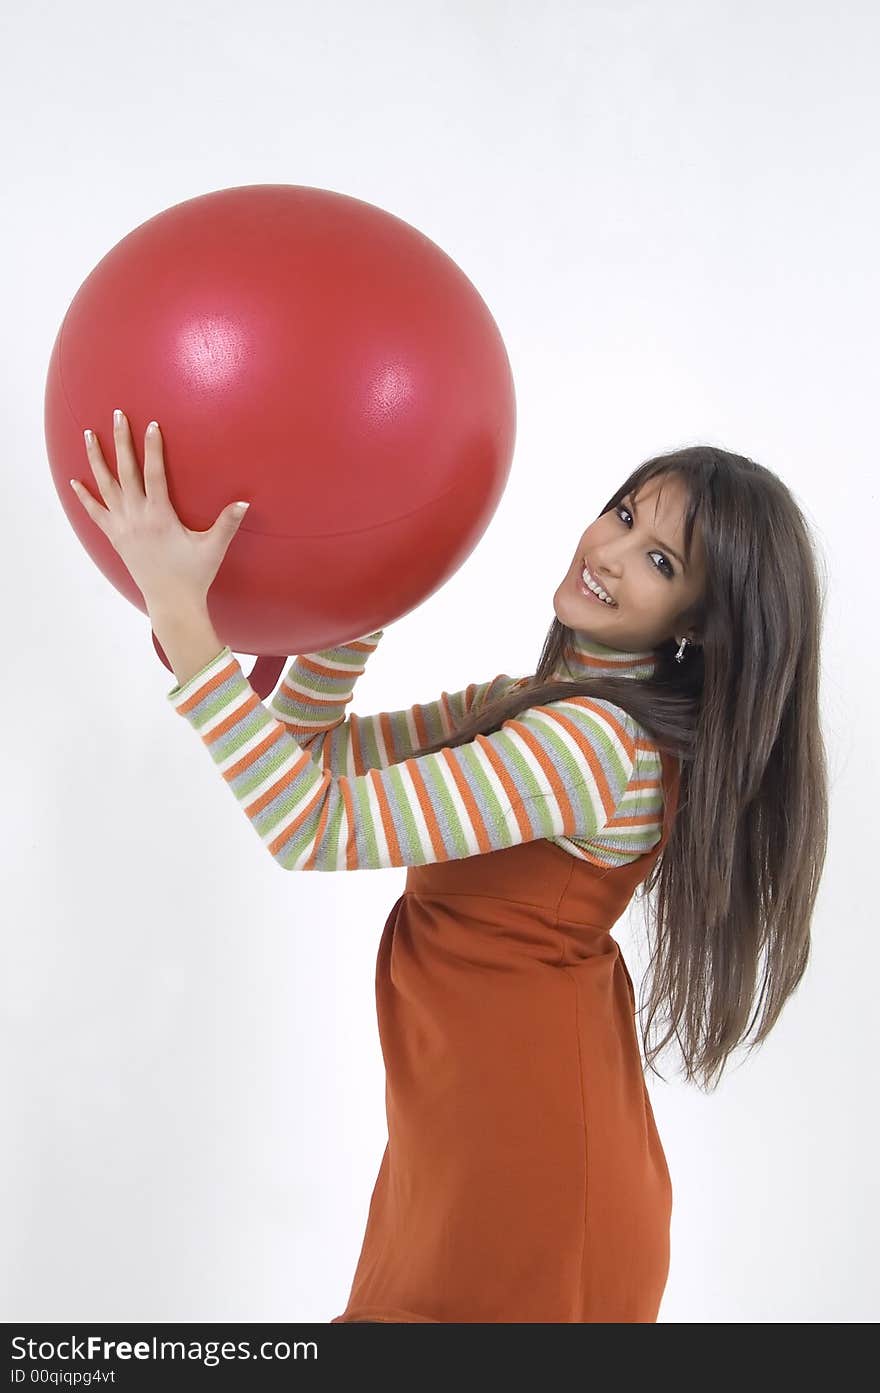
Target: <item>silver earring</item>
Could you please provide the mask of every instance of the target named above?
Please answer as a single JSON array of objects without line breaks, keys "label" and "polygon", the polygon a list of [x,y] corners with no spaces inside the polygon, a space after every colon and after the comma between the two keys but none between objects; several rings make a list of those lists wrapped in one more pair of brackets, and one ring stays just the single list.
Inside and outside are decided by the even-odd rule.
[{"label": "silver earring", "polygon": [[682,638],[679,648],[675,655],[675,660],[680,663],[683,661],[685,647],[687,643],[687,638]]}]

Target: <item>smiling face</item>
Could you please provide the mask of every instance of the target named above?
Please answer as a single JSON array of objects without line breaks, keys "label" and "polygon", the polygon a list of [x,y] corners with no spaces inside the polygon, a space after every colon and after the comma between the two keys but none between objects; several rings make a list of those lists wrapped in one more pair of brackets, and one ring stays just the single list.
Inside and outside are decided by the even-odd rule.
[{"label": "smiling face", "polygon": [[[580,538],[569,571],[554,595],[555,616],[564,624],[622,652],[648,652],[667,639],[700,641],[692,624],[704,592],[706,574],[703,540],[698,518],[694,526],[690,563],[685,567],[684,528],[687,500],[687,489],[677,473],[652,478],[591,524]],[[585,560],[594,579],[616,602],[610,606],[585,590],[581,578]]]}]

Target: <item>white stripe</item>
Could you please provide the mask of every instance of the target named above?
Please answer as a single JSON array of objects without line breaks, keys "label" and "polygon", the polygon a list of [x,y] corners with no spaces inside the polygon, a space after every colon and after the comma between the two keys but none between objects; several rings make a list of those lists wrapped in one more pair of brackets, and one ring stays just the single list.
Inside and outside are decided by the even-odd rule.
[{"label": "white stripe", "polygon": [[[424,855],[431,861],[436,855],[431,842],[429,831],[412,777],[407,764],[401,763],[398,768],[403,787],[403,793],[410,816],[414,825],[419,847]],[[430,756],[426,758],[436,758],[436,756]]]},{"label": "white stripe", "polygon": [[289,731],[295,729],[303,730],[310,736],[319,732],[333,729],[342,722],[335,720],[328,721],[326,717],[313,720],[306,720],[299,718],[294,718],[290,713],[286,714],[278,708],[277,704],[273,702],[268,704],[268,709],[283,726]]},{"label": "white stripe", "polygon": [[662,800],[655,790],[635,789],[628,788],[624,793],[617,808],[617,814],[631,816],[635,815],[644,816],[651,814],[659,815],[662,805]]},{"label": "white stripe", "polygon": [[[246,812],[284,779],[285,775],[292,771],[307,753],[297,746],[290,754],[268,772],[266,776],[249,794],[247,800],[241,794],[239,801]],[[254,751],[273,730],[283,729],[278,721],[272,721],[261,726],[254,735],[225,760],[214,760],[218,768],[223,775]],[[325,778],[313,761],[308,760],[318,777],[313,783],[309,793]],[[286,824],[281,824],[264,836],[263,840],[271,840],[278,836]],[[294,816],[300,811],[303,799],[300,795],[294,809]],[[231,703],[222,716],[224,720],[235,705]],[[275,755],[277,743],[268,747]],[[308,765],[303,772],[309,773]]]},{"label": "white stripe", "polygon": [[[336,858],[333,869],[337,871],[346,869],[346,849],[348,822],[344,801],[340,795],[339,806],[341,810],[340,833],[337,843]],[[292,870],[301,870],[312,855],[315,849],[315,839],[313,836],[306,844],[300,854],[288,868]],[[327,827],[330,823],[325,823],[325,836]]]},{"label": "white stripe", "polygon": [[[461,794],[446,760],[438,753],[428,757],[435,762],[434,766],[443,785],[447,789],[469,854],[477,854],[480,850],[475,831]],[[450,840],[452,836],[452,829],[450,829]]]},{"label": "white stripe", "polygon": [[[438,752],[425,757],[430,763],[431,772],[436,771],[437,779],[447,791],[460,827],[462,837],[467,850],[464,855],[479,853],[481,849],[472,823],[452,773],[443,757]],[[437,855],[433,848],[430,833],[409,768],[402,764],[400,771],[406,790],[408,802],[423,854],[430,860]],[[438,833],[445,855],[441,854],[441,859],[448,859],[453,849],[447,842],[458,842],[454,827],[450,827],[444,836],[443,824],[447,819],[446,810],[441,808],[429,786],[428,796],[435,808],[435,815],[438,825]],[[487,771],[496,784],[497,780],[491,771]]]},{"label": "white stripe", "polygon": [[[518,733],[507,729],[504,734],[522,750],[527,763],[535,775],[539,793],[543,798],[545,806],[544,810],[549,817],[553,836],[565,834],[564,815],[556,794],[543,769]],[[520,841],[521,835],[514,810],[517,806],[533,826],[541,826],[542,822],[536,813],[533,819],[527,805],[535,802],[538,795],[527,793],[523,788],[520,775],[505,764],[508,774],[515,781],[519,797],[516,803],[507,807],[505,814],[505,822],[515,840]]]},{"label": "white stripe", "polygon": [[408,748],[415,748],[419,742],[419,738],[415,723],[412,707],[405,712],[405,722],[409,739]]},{"label": "white stripe", "polygon": [[197,727],[198,732],[203,739],[217,727],[227,721],[231,714],[238,712],[243,713],[243,708],[253,695],[252,691],[245,688],[242,692],[231,696],[223,708]]},{"label": "white stripe", "polygon": [[[364,752],[366,741],[361,731],[373,732],[381,763],[386,766],[392,762],[384,737],[377,721],[370,717],[358,717],[353,713],[356,718],[353,723],[351,716],[347,721],[338,721],[328,728],[326,721],[316,723],[316,730],[326,730],[328,740],[335,730],[345,727],[347,731],[345,738],[347,743],[345,771],[350,778],[357,777],[355,769],[355,743],[357,743],[365,760],[369,761],[370,756]],[[281,721],[287,727],[288,723]],[[354,733],[357,725],[357,735]]]},{"label": "white stripe", "polygon": [[[368,795],[368,801],[380,857],[386,867],[390,867],[392,863],[391,849],[388,843],[383,820],[381,814],[379,800],[373,778],[369,775],[365,775],[362,779]],[[393,803],[393,798],[388,801]]]},{"label": "white stripe", "polygon": [[[358,719],[360,744],[363,753],[366,742],[361,732],[372,733],[376,745],[378,749],[381,766],[386,767],[393,761],[387,748],[378,717],[364,717]],[[364,758],[369,762],[369,755],[365,753]]]},{"label": "white stripe", "polygon": [[[301,673],[297,681],[291,675],[286,675],[279,690],[280,694],[287,698],[301,696],[307,700],[314,697],[327,701],[344,701],[346,694],[333,692],[312,683],[319,683],[324,674]],[[365,666],[354,668],[349,664],[335,663],[330,660],[321,659],[321,665],[349,678],[351,682],[350,696],[356,682],[365,672]]]},{"label": "white stripe", "polygon": [[[299,796],[285,819],[274,826],[271,830],[261,835],[261,841],[266,845],[284,835],[305,812],[307,818],[314,815],[320,804],[322,791],[319,784],[307,792],[307,797]],[[312,836],[306,843],[303,852],[295,863],[294,868],[299,868],[313,851],[316,837]],[[256,829],[256,824],[252,822],[252,826]]]},{"label": "white stripe", "polygon": [[[586,707],[575,699],[553,703],[554,707],[561,706],[569,716],[583,728],[589,736],[598,725],[605,732],[613,745],[623,766],[626,767],[634,763],[628,749],[618,733],[610,718],[600,708],[596,710]],[[538,714],[541,708],[536,708],[531,714]],[[623,722],[628,734],[632,737],[632,733]]]},{"label": "white stripe", "polygon": [[[302,656],[313,660],[315,664],[342,673],[346,672],[360,675],[357,668],[352,663],[334,659],[328,655],[331,650],[321,650]],[[366,662],[371,654],[364,654],[362,660],[360,671],[362,674]],[[335,646],[347,650],[351,645],[344,644]],[[377,645],[373,644],[370,648],[370,653],[374,652]]]},{"label": "white stripe", "polygon": [[[566,745],[577,767],[583,767],[587,779],[586,792],[592,812],[593,822],[605,823],[605,812],[597,781],[585,758],[583,750],[573,736],[547,715],[536,709],[529,715],[529,725],[535,724],[553,729],[558,738]],[[539,764],[536,771],[542,791],[553,796],[554,791]],[[536,764],[535,758],[532,754],[530,762]],[[526,749],[527,756],[531,754],[531,750]],[[512,735],[514,732],[504,732]]]},{"label": "white stripe", "polygon": [[[537,757],[519,733],[512,729],[506,729],[503,734],[522,751],[523,757],[531,772],[539,791],[548,801],[554,833],[564,833],[564,818],[555,791]],[[528,725],[552,726],[555,732],[569,748],[577,764],[584,767],[587,774],[586,792],[592,811],[592,822],[604,824],[605,820],[604,808],[595,779],[585,762],[583,751],[574,739],[548,716],[535,709],[530,714]],[[510,776],[521,786],[521,776],[509,769]]]},{"label": "white stripe", "polygon": [[[501,810],[501,821],[508,833],[508,841],[521,841],[521,834],[514,809],[518,804],[511,804],[503,781],[487,755],[483,754],[482,745],[477,744],[476,750],[480,763]],[[521,775],[514,776],[506,760],[502,757],[500,763],[517,786],[517,790],[521,792]],[[522,749],[522,741],[515,731],[505,730],[504,735],[508,740],[517,741],[518,747]],[[473,780],[468,778],[468,786],[473,787]],[[470,770],[464,769],[465,778]]]},{"label": "white stripe", "polygon": [[209,682],[229,665],[231,661],[236,661],[229,654],[225,653],[212,661],[211,665],[204,670],[197,687],[190,689],[191,679],[183,685],[181,691],[170,697],[171,705],[178,707],[189,701],[206,687]]},{"label": "white stripe", "polygon": [[347,728],[345,768],[345,772],[350,781],[356,777],[353,732],[350,723]]},{"label": "white stripe", "polygon": [[586,861],[590,861],[591,857],[587,856],[584,850],[577,842],[566,836],[563,836],[556,839],[564,848],[569,849],[571,853],[579,859]]},{"label": "white stripe", "polygon": [[348,810],[343,799],[340,823],[339,846],[340,846],[338,867],[344,869],[347,863],[346,859],[348,842],[351,835],[351,825]]}]

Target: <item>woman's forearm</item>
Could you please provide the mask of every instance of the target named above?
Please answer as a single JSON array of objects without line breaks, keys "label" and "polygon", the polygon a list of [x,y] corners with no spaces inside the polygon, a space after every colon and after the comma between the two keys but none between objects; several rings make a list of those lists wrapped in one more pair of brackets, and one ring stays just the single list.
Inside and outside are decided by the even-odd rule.
[{"label": "woman's forearm", "polygon": [[197,602],[185,599],[177,600],[165,597],[147,604],[152,628],[181,686],[203,669],[226,646],[215,631],[205,602]]}]

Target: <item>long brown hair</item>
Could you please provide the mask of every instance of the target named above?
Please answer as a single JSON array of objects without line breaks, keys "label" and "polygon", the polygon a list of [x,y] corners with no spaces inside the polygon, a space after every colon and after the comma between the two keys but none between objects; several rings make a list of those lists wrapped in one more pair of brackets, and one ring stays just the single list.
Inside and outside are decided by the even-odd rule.
[{"label": "long brown hair", "polygon": [[[600,512],[600,517],[653,477],[676,473],[688,489],[684,551],[689,562],[695,521],[699,515],[707,570],[705,593],[694,614],[699,641],[676,663],[673,639],[658,645],[656,672],[646,679],[602,674],[573,681],[552,680],[573,631],[554,618],[534,674],[462,721],[450,735],[416,749],[415,756],[470,742],[478,733],[490,734],[522,710],[579,695],[609,700],[636,718],[656,745],[681,759],[679,804],[667,845],[643,883],[642,900],[657,886],[653,925],[645,902],[650,954],[643,1046],[648,1067],[674,1035],[684,1058],[685,1078],[716,1087],[731,1052],[743,1042],[750,1052],[766,1038],[805,972],[810,952],[810,924],[828,847],[828,761],[819,720],[820,637],[824,600],[814,548],[804,516],[788,488],[774,473],[750,459],[715,447],[694,446],[652,458],[638,465]],[[649,1045],[649,1028],[660,1011],[669,1025],[655,1045]]]}]

